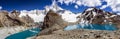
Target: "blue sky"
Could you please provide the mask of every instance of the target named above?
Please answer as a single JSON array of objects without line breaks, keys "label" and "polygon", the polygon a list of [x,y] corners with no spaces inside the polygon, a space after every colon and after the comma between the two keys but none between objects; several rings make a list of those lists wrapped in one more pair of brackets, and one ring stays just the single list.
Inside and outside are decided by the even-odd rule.
[{"label": "blue sky", "polygon": [[[68,0],[66,1],[66,0],[56,0],[59,6],[62,7],[63,9],[66,9],[69,10],[75,13],[77,13],[77,12],[83,12],[86,9],[90,7],[102,8],[103,10],[105,10],[105,11],[109,11],[109,12],[120,12],[118,10],[120,10],[120,6],[117,7],[118,8],[114,7],[114,6],[120,5],[120,3],[119,2],[114,5],[111,4],[111,5],[109,4],[110,3],[110,1],[113,1],[114,4],[114,1],[113,0],[80,0],[80,1],[79,0]],[[46,5],[51,5],[52,2],[52,0],[0,0],[0,5],[2,7],[2,10],[8,10],[8,11],[12,11],[13,10],[16,9],[16,10],[34,10],[34,9],[40,9],[40,10],[43,10]],[[115,0],[115,2],[120,0]],[[74,2],[74,1],[76,1]],[[75,7],[75,6],[77,6]],[[77,8],[76,7],[77,7]],[[102,7],[103,7],[103,8]],[[115,9],[114,9],[115,8]],[[118,9],[119,8],[119,9]]]}]

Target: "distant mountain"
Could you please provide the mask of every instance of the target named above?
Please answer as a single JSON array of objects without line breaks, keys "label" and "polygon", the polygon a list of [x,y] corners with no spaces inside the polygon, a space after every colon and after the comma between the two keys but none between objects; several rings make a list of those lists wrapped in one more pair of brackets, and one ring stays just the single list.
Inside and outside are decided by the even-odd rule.
[{"label": "distant mountain", "polygon": [[57,5],[56,1],[53,1],[51,5],[45,6],[45,10],[36,10],[38,9],[29,11],[25,10],[21,11],[21,14],[18,16],[20,17],[28,15],[29,16],[35,21],[33,22],[43,22],[45,16],[48,12],[49,11],[51,10],[55,12],[56,13],[60,14],[62,16],[62,20],[63,19],[68,22],[76,22],[78,20],[77,17],[77,16],[81,14],[82,13],[76,14],[75,14],[68,10],[66,10],[62,8]]},{"label": "distant mountain", "polygon": [[105,11],[100,9],[94,8],[89,8],[87,9],[79,16],[81,20],[80,24],[81,23],[92,24],[105,24],[114,23],[112,24],[119,23],[120,21],[120,16],[119,15],[108,12]]},{"label": "distant mountain", "polygon": [[30,11],[24,10],[19,12],[22,13],[18,16],[20,17],[27,16],[27,15],[31,18],[32,18],[34,22],[43,22],[44,18],[45,14],[46,15],[44,11],[45,10],[32,10]]},{"label": "distant mountain", "polygon": [[[93,7],[91,8],[86,9],[83,13],[80,13],[76,14],[68,10],[62,8],[57,5],[56,1],[53,1],[52,4],[45,7],[45,10],[39,10],[37,9],[29,11],[25,10],[23,10],[19,12],[19,11],[15,13],[14,14],[15,11],[10,13],[9,15],[12,19],[16,18],[14,19],[19,19],[20,21],[24,19],[25,21],[26,19],[26,22],[30,19],[31,22],[30,23],[32,22],[37,23],[43,23],[45,19],[44,19],[48,12],[51,10],[56,13],[60,15],[63,20],[67,22],[74,22],[72,23],[80,21],[78,22],[81,24],[110,24],[108,23],[114,24],[118,24],[120,19],[120,16],[119,15],[104,11],[105,10],[98,9]],[[23,22],[25,22],[24,20]]]},{"label": "distant mountain", "polygon": [[56,1],[53,1],[51,5],[45,6],[45,10],[36,10],[38,9],[29,11],[24,10],[20,12],[22,13],[18,16],[20,17],[29,15],[27,16],[31,16],[29,17],[31,18],[35,21],[33,22],[44,22],[44,19],[47,13],[51,10],[60,15],[61,15],[62,19],[67,22],[73,22],[80,21],[80,24],[104,24],[115,23],[113,24],[119,23],[119,19],[120,21],[119,16],[119,15],[113,13],[107,12],[103,10],[92,7],[93,8],[89,8],[83,11],[85,12],[76,14],[68,10],[62,8],[57,5]]}]

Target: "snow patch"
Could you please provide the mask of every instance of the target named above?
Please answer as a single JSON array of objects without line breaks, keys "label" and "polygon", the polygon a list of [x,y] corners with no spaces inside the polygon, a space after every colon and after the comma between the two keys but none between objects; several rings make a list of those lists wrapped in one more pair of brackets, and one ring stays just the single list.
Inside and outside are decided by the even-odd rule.
[{"label": "snow patch", "polygon": [[96,12],[93,12],[93,16],[96,16],[97,15]]},{"label": "snow patch", "polygon": [[94,9],[95,8],[89,8],[85,11],[90,11]]},{"label": "snow patch", "polygon": [[73,13],[69,11],[65,11],[62,15],[61,13],[62,17],[62,19],[63,19],[68,22],[74,22],[78,21],[77,17],[78,15]]},{"label": "snow patch", "polygon": [[114,17],[118,15],[113,15],[109,17]]}]

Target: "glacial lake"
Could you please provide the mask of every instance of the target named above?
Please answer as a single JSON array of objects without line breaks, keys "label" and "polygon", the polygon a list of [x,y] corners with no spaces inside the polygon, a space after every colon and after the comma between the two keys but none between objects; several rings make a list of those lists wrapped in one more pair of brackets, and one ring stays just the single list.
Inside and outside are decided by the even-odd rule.
[{"label": "glacial lake", "polygon": [[82,24],[80,25],[79,23],[78,25],[74,25],[68,26],[63,30],[67,30],[80,29],[84,29],[97,30],[108,30],[111,31],[116,30],[118,29],[114,26],[116,25],[110,24]]},{"label": "glacial lake", "polygon": [[32,28],[34,29],[29,29],[24,31],[13,34],[5,38],[6,39],[25,39],[29,37],[31,37],[37,35],[40,31],[42,29],[38,28]]},{"label": "glacial lake", "polygon": [[[63,30],[67,30],[80,29],[85,29],[98,30],[106,30],[113,31],[118,29],[114,26],[116,25],[108,24],[101,24],[103,25],[99,24],[91,24],[83,25],[77,24],[79,25],[74,25],[68,26]],[[34,29],[29,29],[24,31],[13,34],[5,38],[6,39],[25,39],[29,37],[31,37],[37,35],[40,31],[42,29],[38,28],[32,28]]]}]

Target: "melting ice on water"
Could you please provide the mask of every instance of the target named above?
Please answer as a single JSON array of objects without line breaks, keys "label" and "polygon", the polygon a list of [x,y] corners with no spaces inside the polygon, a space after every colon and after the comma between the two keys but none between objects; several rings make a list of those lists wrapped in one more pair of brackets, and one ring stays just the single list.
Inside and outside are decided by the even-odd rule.
[{"label": "melting ice on water", "polygon": [[112,31],[118,29],[114,26],[116,25],[108,24],[89,24],[85,25],[84,23],[84,26],[80,24],[76,24],[78,25],[72,25],[65,28],[64,30],[68,30],[79,29],[85,29],[98,30],[108,30]]}]

